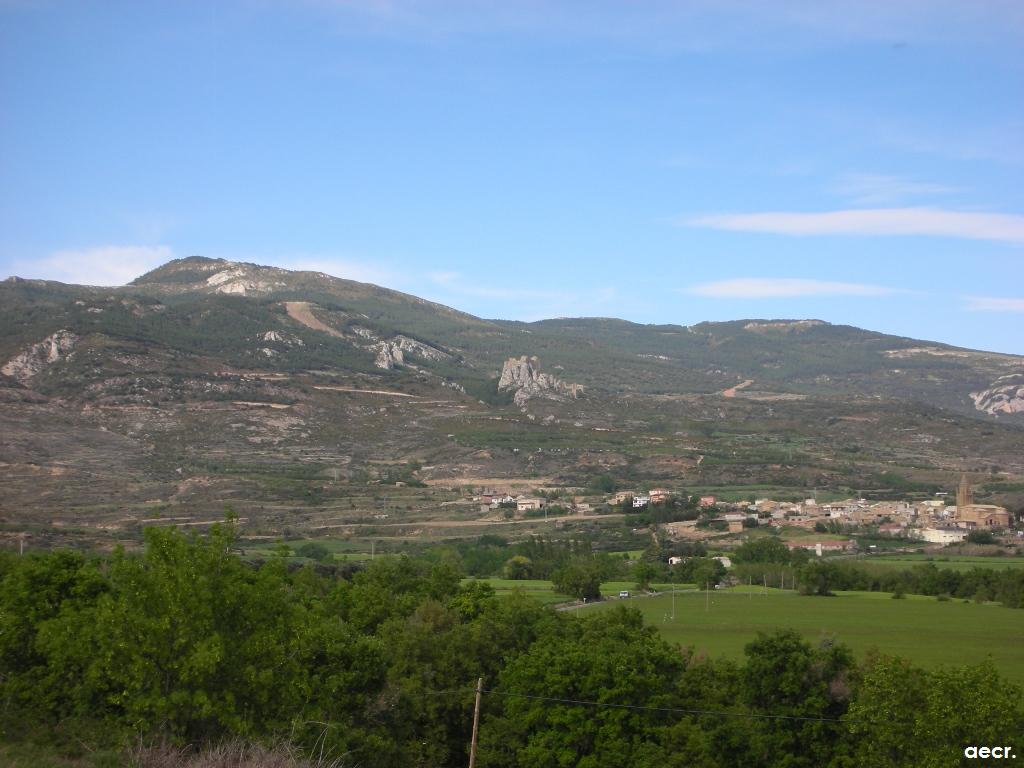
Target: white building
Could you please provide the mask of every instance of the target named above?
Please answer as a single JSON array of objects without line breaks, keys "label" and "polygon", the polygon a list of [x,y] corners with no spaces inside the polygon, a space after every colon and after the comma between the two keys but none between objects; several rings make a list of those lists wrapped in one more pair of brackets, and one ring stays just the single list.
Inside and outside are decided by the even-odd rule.
[{"label": "white building", "polygon": [[917,537],[931,543],[946,544],[963,542],[966,538],[969,531],[963,529],[947,528],[923,528],[915,532]]}]

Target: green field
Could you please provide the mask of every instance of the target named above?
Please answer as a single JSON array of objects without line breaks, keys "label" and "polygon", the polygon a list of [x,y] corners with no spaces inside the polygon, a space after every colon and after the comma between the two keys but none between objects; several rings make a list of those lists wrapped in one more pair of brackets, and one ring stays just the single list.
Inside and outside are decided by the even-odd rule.
[{"label": "green field", "polygon": [[[519,591],[528,596],[547,604],[568,603],[573,601],[572,597],[554,592],[552,582],[548,580],[535,579],[531,580],[518,580],[495,578],[479,579],[490,584],[499,595]],[[635,591],[635,583],[628,581],[620,582],[606,582],[601,585],[601,590],[603,597],[616,598],[621,590]],[[668,584],[657,584],[652,585],[656,590],[663,591],[671,589],[672,585]],[[693,588],[693,585],[680,585],[676,588]]]},{"label": "green field", "polygon": [[812,643],[829,636],[851,647],[861,657],[872,648],[904,657],[921,666],[961,665],[990,656],[1001,673],[1016,681],[1024,683],[1024,611],[995,605],[949,601],[941,602],[932,597],[909,595],[903,600],[893,600],[888,593],[848,592],[832,597],[811,597],[778,590],[747,592],[746,587],[713,591],[677,593],[675,619],[671,621],[672,599],[668,594],[609,601],[586,610],[604,610],[614,605],[626,604],[640,610],[649,624],[658,628],[666,639],[686,645],[708,655],[738,659],[757,632],[793,627]]},{"label": "green field", "polygon": [[[552,582],[548,580],[535,579],[531,580],[518,580],[495,578],[479,579],[490,584],[499,595],[509,594],[515,591],[519,591],[528,596],[546,604],[564,603],[573,600],[570,596],[554,593]],[[463,583],[474,580],[467,579]]]},{"label": "green field", "polygon": [[1009,556],[1005,557],[977,556],[952,556],[917,554],[895,554],[893,555],[873,556],[855,561],[859,563],[869,563],[891,568],[908,568],[925,564],[930,562],[940,569],[953,569],[961,571],[966,571],[977,567],[998,569],[1017,568],[1024,568],[1024,557]]}]

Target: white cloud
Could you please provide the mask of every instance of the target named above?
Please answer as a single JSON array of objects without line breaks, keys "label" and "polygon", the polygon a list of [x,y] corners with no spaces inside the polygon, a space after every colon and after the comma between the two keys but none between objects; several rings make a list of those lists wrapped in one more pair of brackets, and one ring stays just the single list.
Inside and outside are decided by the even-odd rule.
[{"label": "white cloud", "polygon": [[818,296],[880,296],[900,292],[899,290],[870,284],[839,282],[794,278],[736,278],[697,285],[688,289],[687,293],[706,297],[734,299],[769,298],[784,298]]},{"label": "white cloud", "polygon": [[813,213],[793,212],[772,212],[737,214],[720,214],[681,218],[676,221],[681,225],[735,231],[758,232],[792,235],[910,235],[960,238],[1024,243],[1024,216],[1015,214],[979,213],[920,207],[906,208],[855,209]]},{"label": "white cloud", "polygon": [[168,246],[106,245],[89,248],[60,250],[39,259],[15,261],[12,266],[15,274],[27,278],[54,280],[67,283],[102,286],[124,285],[139,276],[175,258],[173,251]]},{"label": "white cloud", "polygon": [[1011,312],[1019,312],[1024,313],[1024,298],[1009,298],[974,296],[963,297],[965,301],[964,308],[970,311]]},{"label": "white cloud", "polygon": [[959,191],[957,188],[944,185],[917,181],[903,177],[890,175],[866,173],[849,173],[840,177],[832,187],[832,191],[856,205],[882,205],[898,203],[912,198],[949,194]]}]

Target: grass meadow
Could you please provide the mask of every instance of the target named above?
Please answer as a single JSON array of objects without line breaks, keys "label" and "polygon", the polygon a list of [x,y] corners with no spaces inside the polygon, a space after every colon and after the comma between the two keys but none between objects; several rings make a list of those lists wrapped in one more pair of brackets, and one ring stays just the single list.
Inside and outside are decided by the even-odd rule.
[{"label": "grass meadow", "polygon": [[962,665],[991,657],[999,671],[1017,683],[1024,683],[1024,611],[993,604],[966,603],[959,600],[940,601],[933,597],[910,595],[898,601],[888,593],[842,592],[833,597],[812,597],[781,590],[739,587],[705,592],[677,592],[673,620],[671,594],[605,602],[585,610],[607,610],[611,605],[626,604],[640,610],[649,624],[658,628],[666,639],[689,646],[706,655],[740,659],[745,645],[759,632],[793,627],[812,643],[830,637],[851,647],[860,658],[873,649],[889,654],[902,656],[921,666]]},{"label": "grass meadow", "polygon": [[966,571],[976,567],[997,569],[1024,568],[1024,557],[1009,556],[1005,557],[954,555],[949,556],[906,553],[875,556],[862,560],[857,560],[858,564],[869,564],[880,567],[904,569],[929,563],[933,564],[940,569],[953,569],[961,571]]}]

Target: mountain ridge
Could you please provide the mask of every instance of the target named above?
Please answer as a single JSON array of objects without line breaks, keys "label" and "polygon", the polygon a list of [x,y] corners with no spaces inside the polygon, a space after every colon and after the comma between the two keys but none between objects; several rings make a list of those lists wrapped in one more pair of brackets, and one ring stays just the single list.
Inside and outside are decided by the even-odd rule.
[{"label": "mountain ridge", "polygon": [[[512,482],[585,487],[595,475],[609,475],[621,483],[710,488],[780,488],[799,495],[809,489],[940,488],[965,471],[997,488],[1024,486],[1024,359],[804,319],[749,319],[689,326],[637,324],[618,319],[562,318],[529,323],[483,319],[381,287],[332,277],[200,258],[172,261],[127,286],[105,288],[16,279],[0,282],[0,465],[3,469],[0,522],[29,508],[46,536],[79,527],[93,537],[134,527],[158,513],[208,520],[229,503],[247,509],[253,531],[356,524],[379,503],[379,484],[437,488]],[[412,515],[436,513],[434,490],[411,499]]]}]

